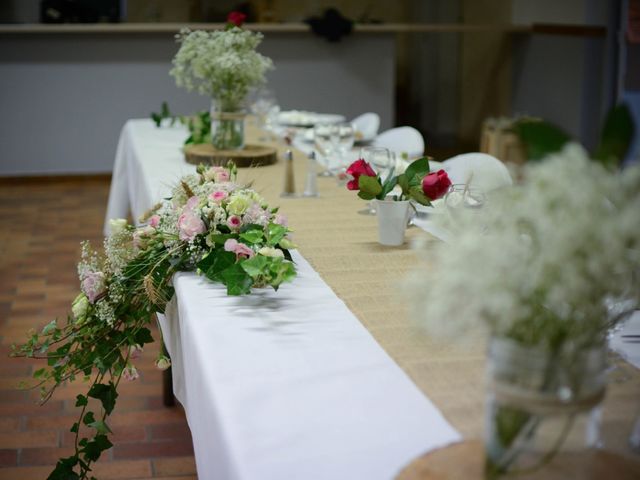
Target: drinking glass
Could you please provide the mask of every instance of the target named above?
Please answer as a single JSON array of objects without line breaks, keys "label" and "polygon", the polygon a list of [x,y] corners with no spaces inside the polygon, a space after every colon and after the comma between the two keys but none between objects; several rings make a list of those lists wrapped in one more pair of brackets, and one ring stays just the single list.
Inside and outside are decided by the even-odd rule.
[{"label": "drinking glass", "polygon": [[[380,176],[383,183],[393,172],[395,168],[390,151],[386,148],[380,147],[368,146],[361,149],[359,157],[371,165],[379,176]],[[367,208],[358,212],[358,213],[366,215],[376,215],[375,202],[371,200],[368,204]]]},{"label": "drinking glass", "polygon": [[350,123],[344,122],[340,122],[332,125],[330,133],[333,151],[336,153],[337,169],[347,166],[348,160],[347,155],[352,148],[355,141],[355,131],[353,125]]},{"label": "drinking glass", "polygon": [[[274,94],[271,90],[264,88],[260,88],[254,92],[250,109],[252,113],[256,116],[257,126],[260,130],[267,130],[267,124],[270,114],[277,106],[277,100]],[[261,142],[268,139],[260,137]]]},{"label": "drinking glass", "polygon": [[454,227],[459,226],[463,219],[468,216],[477,214],[486,204],[487,197],[483,190],[475,186],[464,184],[452,184],[449,188],[444,198],[444,204]]},{"label": "drinking glass", "polygon": [[334,152],[334,146],[333,137],[335,137],[333,126],[332,124],[323,123],[319,123],[314,126],[313,132],[314,136],[314,143],[317,156],[321,164],[325,167],[325,171],[320,174],[324,176],[332,176],[332,159]]}]

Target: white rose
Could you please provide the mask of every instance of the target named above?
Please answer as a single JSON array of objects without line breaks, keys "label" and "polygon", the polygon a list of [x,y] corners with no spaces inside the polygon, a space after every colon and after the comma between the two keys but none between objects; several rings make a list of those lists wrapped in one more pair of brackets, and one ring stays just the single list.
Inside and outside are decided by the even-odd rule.
[{"label": "white rose", "polygon": [[118,219],[110,219],[109,223],[111,234],[115,234],[118,233],[126,228],[127,224],[127,220],[125,219],[120,218]]},{"label": "white rose", "polygon": [[276,248],[268,247],[262,247],[259,251],[258,249],[258,254],[265,256],[272,257],[284,257],[284,254],[282,250]]}]

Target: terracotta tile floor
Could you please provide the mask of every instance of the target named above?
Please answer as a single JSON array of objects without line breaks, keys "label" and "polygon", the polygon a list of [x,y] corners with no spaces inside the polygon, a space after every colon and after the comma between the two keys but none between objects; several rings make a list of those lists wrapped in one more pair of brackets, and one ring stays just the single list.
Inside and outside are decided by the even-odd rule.
[{"label": "terracotta tile floor", "polygon": [[[12,343],[24,341],[27,329],[41,327],[55,317],[64,318],[79,287],[76,272],[81,240],[89,239],[97,245],[102,243],[102,227],[108,195],[109,178],[81,177],[35,180],[0,180],[0,480],[41,480],[47,477],[58,458],[70,453],[71,437],[68,431],[77,414],[73,404],[81,385],[64,386],[46,405],[39,406],[37,392],[16,390],[15,386],[22,380],[28,380],[38,362],[7,358]],[[148,346],[137,365],[141,378],[121,388],[115,414],[111,417],[114,445],[95,465],[94,474],[100,479],[161,479],[183,480],[196,478],[190,433],[181,407],[165,408],[162,403],[162,375],[153,365],[158,344]]]}]

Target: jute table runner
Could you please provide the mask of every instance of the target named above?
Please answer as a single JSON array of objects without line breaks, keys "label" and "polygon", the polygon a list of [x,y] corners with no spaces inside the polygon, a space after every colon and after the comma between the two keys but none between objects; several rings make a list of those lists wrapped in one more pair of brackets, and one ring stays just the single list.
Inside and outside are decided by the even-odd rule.
[{"label": "jute table runner", "polygon": [[[409,300],[401,294],[401,284],[416,264],[417,257],[410,247],[412,241],[420,239],[428,243],[439,241],[413,226],[407,230],[407,243],[401,247],[384,247],[378,244],[376,216],[358,214],[367,204],[344,186],[339,186],[334,178],[318,177],[319,198],[280,198],[286,174],[282,156],[287,147],[276,144],[280,158],[276,165],[239,170],[239,182],[250,182],[273,205],[279,205],[288,218],[300,251],[325,281],[346,304],[386,351],[417,385],[441,410],[447,419],[466,437],[481,437],[483,428],[485,383],[485,355],[483,342],[468,343],[464,348],[444,345],[431,339],[410,321],[405,303]],[[626,454],[630,451],[626,444],[633,420],[640,410],[640,372],[623,362],[612,373],[612,381],[608,390],[604,410],[603,439],[607,448]],[[293,150],[296,193],[303,191],[308,159],[300,152]],[[250,141],[255,142],[259,133],[249,126],[247,133]],[[464,292],[460,292],[460,301],[464,301]],[[454,320],[443,318],[442,322]]]}]

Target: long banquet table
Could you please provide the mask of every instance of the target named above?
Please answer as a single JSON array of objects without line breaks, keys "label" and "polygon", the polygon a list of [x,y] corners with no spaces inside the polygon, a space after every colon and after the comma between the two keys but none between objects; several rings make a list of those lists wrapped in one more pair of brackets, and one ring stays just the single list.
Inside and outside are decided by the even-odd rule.
[{"label": "long banquet table", "polygon": [[[378,245],[375,217],[358,214],[364,203],[330,178],[318,178],[320,198],[280,198],[285,171],[281,162],[271,166],[239,170],[240,182],[253,182],[253,187],[288,216],[299,250],[295,257],[300,276],[277,292],[259,291],[249,297],[227,298],[221,286],[212,284],[191,273],[174,276],[176,296],[161,319],[162,334],[173,361],[175,393],[184,406],[193,437],[199,477],[207,479],[294,478],[391,478],[409,461],[422,452],[482,434],[484,382],[484,352],[480,342],[467,342],[464,348],[443,345],[428,338],[409,319],[400,285],[417,260],[408,244],[417,239],[427,242],[438,241],[417,228],[409,228],[407,245],[395,249]],[[148,120],[130,120],[123,128],[118,147],[106,219],[124,217],[131,210],[134,220],[167,194],[171,185],[182,175],[193,172],[195,167],[184,162],[180,148],[186,134],[182,128],[157,128]],[[608,447],[625,452],[624,428],[629,429],[640,399],[640,375],[625,365],[626,380],[610,387],[605,407],[604,439]],[[297,190],[302,192],[307,158],[294,150],[294,166]],[[255,139],[258,133],[250,129],[249,136]],[[286,147],[278,144],[280,157]]]}]

